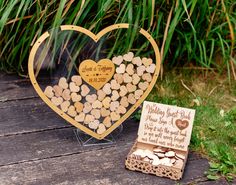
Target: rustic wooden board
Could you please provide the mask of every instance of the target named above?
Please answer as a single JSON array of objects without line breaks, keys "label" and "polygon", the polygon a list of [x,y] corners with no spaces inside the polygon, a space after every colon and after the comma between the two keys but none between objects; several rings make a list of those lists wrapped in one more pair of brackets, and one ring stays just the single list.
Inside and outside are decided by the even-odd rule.
[{"label": "rustic wooden board", "polygon": [[[56,128],[58,129],[39,131],[41,132],[34,132],[26,134],[22,134],[0,137],[0,146],[5,149],[0,151],[0,166],[34,160],[38,160],[46,158],[51,158],[56,156],[60,156],[77,153],[84,152],[87,150],[96,150],[101,148],[105,146],[89,147],[85,148],[81,147],[76,138],[74,131],[75,128],[64,128],[60,129]],[[130,147],[136,138],[137,128],[137,122],[133,121],[126,125],[124,130],[117,141],[117,145],[123,145],[130,142]]]},{"label": "rustic wooden board", "polygon": [[17,75],[13,73],[14,74],[8,74],[2,71],[0,71],[0,85],[2,83],[6,83],[10,81],[28,80],[28,79],[21,77],[20,77]]},{"label": "rustic wooden board", "polygon": [[[0,90],[1,88],[0,95],[0,102],[10,101],[13,100],[24,99],[38,97],[36,94],[36,93],[31,87],[30,89],[27,87],[23,87],[23,85],[22,83],[18,84],[11,83],[9,84],[0,84]],[[28,85],[29,82],[23,82],[24,84],[26,83]]]},{"label": "rustic wooden board", "polygon": [[[15,100],[31,98],[38,98],[38,96],[34,89],[32,87],[31,83],[29,79],[23,79],[18,77],[19,79],[16,78],[15,75],[4,75],[0,73],[0,102],[10,101]],[[45,82],[45,78],[44,80],[43,78],[39,80],[39,83],[43,85]]]},{"label": "rustic wooden board", "polygon": [[[176,184],[176,182],[168,179],[140,173],[129,171],[124,168],[124,160],[130,148],[130,143],[125,145],[119,146],[86,152],[85,153],[62,156],[40,160],[32,161],[0,167],[0,179],[5,184],[17,183],[18,184],[67,184],[91,184],[97,182],[94,184],[160,184],[167,185]],[[183,182],[190,182],[203,176],[204,171],[207,169],[205,165],[198,165],[201,164],[205,164],[208,162],[203,159],[198,159],[200,160],[189,161],[188,165],[190,170],[198,169],[198,173],[192,173],[190,177],[189,175],[184,176]]]},{"label": "rustic wooden board", "polygon": [[12,135],[16,134],[23,133],[35,132],[45,130],[58,128],[65,127],[70,127],[72,126],[68,124],[62,119],[58,116],[39,99],[25,99],[27,100],[15,101],[9,101],[2,103],[0,101],[0,136],[7,135]]},{"label": "rustic wooden board", "polygon": [[[0,184],[8,185],[9,184],[87,184],[117,184],[152,184],[169,185],[177,183],[168,179],[126,170],[124,167],[124,161],[137,136],[138,122],[131,120],[127,120],[124,124],[124,130],[122,134],[114,145],[83,148],[79,146],[73,132],[73,127],[66,123],[53,112],[38,98],[31,98],[30,91],[34,92],[28,80],[23,79],[17,80],[18,78],[0,73],[0,92],[7,89],[8,93],[4,93],[7,97],[11,98],[10,94],[15,95],[15,99],[4,101],[0,101],[0,177]],[[181,180],[181,184],[200,184],[205,185],[216,184],[227,184],[226,180],[212,181],[208,181],[204,175],[204,171],[208,170],[208,162],[200,156],[190,152],[183,179]],[[8,89],[9,82],[14,82],[19,86]]]}]

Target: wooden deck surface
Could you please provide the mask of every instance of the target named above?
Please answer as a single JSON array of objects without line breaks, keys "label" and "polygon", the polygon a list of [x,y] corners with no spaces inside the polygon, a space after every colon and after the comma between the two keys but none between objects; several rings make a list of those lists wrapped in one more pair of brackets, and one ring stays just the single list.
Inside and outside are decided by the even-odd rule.
[{"label": "wooden deck surface", "polygon": [[[127,155],[137,136],[138,122],[130,119],[123,124],[124,128],[122,133],[114,144],[107,146],[84,147],[80,146],[73,131],[75,128],[66,122],[55,113],[48,108],[36,94],[28,79],[22,79],[14,75],[10,75],[0,72],[0,170],[0,185],[14,184],[18,185],[25,184],[43,184],[41,185],[56,184],[65,185],[69,184],[73,185],[77,184],[79,185],[100,184],[108,185],[112,184],[117,185],[150,185],[154,184],[163,185],[169,185],[179,183],[168,179],[126,170],[124,164]],[[208,181],[203,173],[208,169],[208,161],[196,153],[190,152],[183,179],[179,182],[180,184],[221,185],[229,184],[223,179],[216,181]]]}]

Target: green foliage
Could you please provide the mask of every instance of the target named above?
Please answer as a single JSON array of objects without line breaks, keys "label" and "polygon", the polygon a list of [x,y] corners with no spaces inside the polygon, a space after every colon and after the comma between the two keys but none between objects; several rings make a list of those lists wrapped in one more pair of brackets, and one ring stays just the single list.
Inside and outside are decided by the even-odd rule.
[{"label": "green foliage", "polygon": [[[230,78],[234,60],[233,56],[235,48],[234,44],[232,40],[236,29],[229,29],[236,27],[236,17],[235,4],[233,0],[217,1],[194,0],[188,1],[183,0],[171,1],[162,0],[158,1],[150,0],[135,1],[123,0],[102,0],[96,1],[86,0],[64,0],[58,1],[46,0],[42,1],[20,0],[2,0],[0,3],[0,68],[21,73],[25,73],[24,68],[27,64],[28,55],[32,45],[41,34],[45,31],[63,24],[70,24],[82,26],[96,33],[103,28],[114,23],[129,23],[143,28],[149,31],[158,43],[159,47],[163,46],[162,61],[167,65],[189,65],[189,63],[202,66],[208,68],[216,68],[221,72],[226,66]],[[122,37],[116,43],[117,46],[122,45],[127,50],[131,48],[131,42],[121,43]],[[135,32],[130,34],[131,41],[134,36]],[[169,16],[170,22],[166,22]],[[165,39],[165,29],[167,34]]]}]

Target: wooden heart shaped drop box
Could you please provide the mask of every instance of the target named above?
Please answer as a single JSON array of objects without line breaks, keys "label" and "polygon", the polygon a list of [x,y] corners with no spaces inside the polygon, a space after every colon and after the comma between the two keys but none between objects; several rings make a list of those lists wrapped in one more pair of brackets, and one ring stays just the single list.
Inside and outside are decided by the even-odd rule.
[{"label": "wooden heart shaped drop box", "polygon": [[[97,139],[102,140],[118,127],[135,111],[148,95],[154,86],[156,82],[160,69],[161,62],[159,49],[155,41],[149,33],[141,28],[137,28],[131,25],[122,23],[109,26],[105,28],[96,34],[82,27],[71,25],[64,25],[46,32],[40,36],[33,46],[30,53],[28,67],[30,79],[36,91],[43,101],[56,113],[69,123],[73,125],[85,133]],[[119,37],[120,33],[125,35],[136,29],[135,44],[131,45],[130,51],[127,51],[120,46],[112,45]],[[136,48],[144,43],[149,52],[143,52],[141,48]],[[45,74],[45,76],[41,76],[42,81],[39,76]],[[153,54],[148,54],[151,50]]]},{"label": "wooden heart shaped drop box", "polygon": [[162,177],[167,177],[174,180],[178,180],[181,179],[183,174],[188,155],[188,148],[190,141],[194,118],[195,114],[195,110],[179,107],[144,101],[143,106],[138,133],[138,137],[135,143],[132,147],[126,159],[125,164],[126,168],[133,171],[139,171],[144,173],[151,174]]}]

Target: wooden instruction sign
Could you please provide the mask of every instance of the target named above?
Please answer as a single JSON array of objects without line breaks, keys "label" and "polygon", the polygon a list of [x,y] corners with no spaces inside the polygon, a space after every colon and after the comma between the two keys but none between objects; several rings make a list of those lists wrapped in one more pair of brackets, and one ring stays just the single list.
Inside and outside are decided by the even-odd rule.
[{"label": "wooden instruction sign", "polygon": [[169,148],[186,151],[190,142],[194,118],[195,114],[195,110],[179,107],[144,101],[142,113],[138,133],[138,142],[146,143],[150,144],[157,145]]}]

